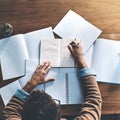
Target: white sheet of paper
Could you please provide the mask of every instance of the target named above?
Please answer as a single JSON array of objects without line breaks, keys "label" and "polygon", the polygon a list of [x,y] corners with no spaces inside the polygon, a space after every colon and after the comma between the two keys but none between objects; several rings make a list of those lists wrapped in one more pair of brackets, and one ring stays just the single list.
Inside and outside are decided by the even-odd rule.
[{"label": "white sheet of paper", "polygon": [[50,38],[48,39],[53,39],[54,37],[53,30],[52,32],[52,27],[47,27],[49,28],[46,28],[38,30],[24,34],[25,38],[26,46],[27,46],[28,54],[30,59],[39,59],[40,55],[39,57],[40,53],[39,51],[40,49],[40,40],[44,38],[45,39]]},{"label": "white sheet of paper", "polygon": [[60,57],[60,67],[75,67],[74,59],[73,58],[71,54],[69,49],[68,48],[69,43],[73,40],[70,39],[61,39],[61,50],[60,54],[61,52]]},{"label": "white sheet of paper", "polygon": [[9,79],[22,76],[25,75],[25,60],[28,59],[28,55],[26,46],[25,42],[24,37],[21,33],[20,35],[16,35],[11,37],[6,38],[1,40],[0,45],[1,43],[0,47],[2,45],[4,45],[4,49],[2,46],[2,51],[0,53],[0,57],[2,72],[3,80]]},{"label": "white sheet of paper", "polygon": [[68,81],[69,85],[68,86],[69,90],[68,95],[69,93],[69,102],[68,100],[69,104],[79,104],[83,102],[83,100],[84,100],[82,87],[79,79],[77,75],[77,73],[68,73]]},{"label": "white sheet of paper", "polygon": [[57,99],[60,100],[61,104],[66,104],[66,91],[65,93],[66,89],[65,78],[65,73],[61,73],[57,74],[57,75],[55,79],[55,81],[50,81],[52,82],[45,83],[45,92],[52,96],[53,99]]},{"label": "white sheet of paper", "polygon": [[44,62],[45,61],[50,61],[51,62],[53,67],[59,67],[60,65],[60,48],[61,44],[60,41],[61,43],[60,39],[55,39],[57,40],[53,39],[53,40],[46,39],[42,40],[41,39],[41,43],[40,56],[40,64]]},{"label": "white sheet of paper", "polygon": [[112,83],[120,83],[119,74],[120,76],[120,68],[117,66],[120,66],[120,42],[118,41],[109,40],[105,39],[97,39],[95,43],[94,49],[93,52],[92,62],[91,66],[94,71],[96,72],[97,76],[97,81]]},{"label": "white sheet of paper", "polygon": [[5,105],[6,105],[15,93],[17,90],[17,89],[21,89],[21,88],[18,81],[14,81],[16,82],[13,82],[1,88],[0,89],[0,94]]},{"label": "white sheet of paper", "polygon": [[87,21],[82,17],[76,13],[71,10],[68,11],[68,12],[63,18],[56,26],[53,31],[58,35],[63,38],[75,39],[76,38],[81,40],[83,47],[83,53],[86,53],[90,47],[101,33],[102,31]]}]

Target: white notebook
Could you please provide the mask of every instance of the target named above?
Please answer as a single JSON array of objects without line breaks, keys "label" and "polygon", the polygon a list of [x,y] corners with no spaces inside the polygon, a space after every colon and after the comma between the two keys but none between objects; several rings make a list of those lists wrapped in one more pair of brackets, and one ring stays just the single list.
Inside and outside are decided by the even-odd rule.
[{"label": "white notebook", "polygon": [[83,53],[86,53],[90,47],[101,33],[102,31],[87,21],[82,17],[78,14],[74,12],[71,10],[68,11],[68,12],[63,18],[56,26],[53,31],[62,38],[67,39],[65,38],[74,39],[76,38],[81,40],[83,47]]},{"label": "white notebook", "polygon": [[2,71],[3,80],[11,79],[12,78],[19,77],[25,75],[25,60],[29,58],[29,59],[34,58],[39,59],[39,55],[40,55],[39,51],[40,47],[40,39],[45,38],[53,39],[54,37],[51,26],[43,29],[34,31],[29,33],[23,34],[14,35],[14,36],[6,38],[0,40],[0,60]]},{"label": "white notebook", "polygon": [[62,105],[69,104],[78,104],[82,103],[84,98],[83,95],[81,84],[79,78],[77,77],[76,70],[78,69],[74,68],[60,68],[60,70],[55,79],[55,81],[50,81],[52,82],[45,83],[45,92],[52,96],[54,100],[55,99],[61,100],[60,101]]},{"label": "white notebook", "polygon": [[120,41],[116,41],[105,39],[100,38],[102,39],[97,39],[94,46],[93,50],[93,54],[92,59],[91,68],[96,72],[97,76],[97,81],[111,83],[116,83],[120,84]]},{"label": "white notebook", "polygon": [[43,39],[42,41],[41,39],[40,55],[40,64],[45,61],[51,61],[53,67],[74,67],[75,65],[74,59],[73,58],[68,48],[69,43],[74,40],[70,39],[54,39],[50,40],[46,39]]},{"label": "white notebook", "polygon": [[0,61],[1,65],[2,73],[3,80],[9,79],[25,75],[25,60],[28,59],[28,55],[26,46],[25,42],[24,37],[22,34],[18,34],[20,35],[17,35],[0,40]]},{"label": "white notebook", "polygon": [[[43,39],[42,41],[41,39],[40,55],[40,64],[45,61],[51,61],[53,67],[73,67],[77,66],[74,64],[76,64],[71,54],[69,49],[68,48],[69,43],[73,40],[71,39],[50,39],[52,40],[47,39]],[[92,55],[93,51],[93,44],[86,53],[85,55],[84,53],[84,58],[86,62],[89,67],[91,66]],[[79,43],[79,40],[78,41]]]}]

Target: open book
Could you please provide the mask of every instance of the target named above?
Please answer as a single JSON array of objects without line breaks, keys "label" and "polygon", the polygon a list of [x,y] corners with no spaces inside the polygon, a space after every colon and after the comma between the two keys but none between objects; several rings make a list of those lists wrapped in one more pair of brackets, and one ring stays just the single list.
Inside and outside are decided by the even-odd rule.
[{"label": "open book", "polygon": [[[53,67],[76,67],[76,63],[71,54],[69,49],[68,48],[69,43],[74,40],[70,39],[54,39],[48,40],[50,39],[43,39],[41,40],[40,55],[40,64],[45,61],[51,61]],[[93,47],[92,45],[89,49],[84,55],[85,60],[88,66],[90,67],[91,63],[93,48]],[[76,41],[80,42],[79,40]]]},{"label": "open book", "polygon": [[44,40],[41,40],[40,55],[40,64],[45,61],[51,61],[53,67],[74,67],[75,65],[73,57],[72,57],[70,52],[68,48],[69,43],[73,40],[71,39],[54,39],[50,40],[46,39],[42,39]]},{"label": "open book", "polygon": [[116,41],[105,39],[99,38],[101,39],[97,39],[94,45],[93,50],[92,60],[91,64],[91,68],[96,72],[97,76],[97,81],[111,83],[115,83],[120,84],[120,41]]},{"label": "open book", "polygon": [[29,59],[34,58],[38,59],[40,54],[39,51],[40,43],[40,39],[46,38],[50,38],[53,39],[54,37],[51,26],[43,29],[34,31],[29,33],[23,34],[14,35],[14,36],[6,38],[0,40],[0,61],[1,65],[2,73],[3,80],[9,79],[25,75],[25,60],[29,58]]}]

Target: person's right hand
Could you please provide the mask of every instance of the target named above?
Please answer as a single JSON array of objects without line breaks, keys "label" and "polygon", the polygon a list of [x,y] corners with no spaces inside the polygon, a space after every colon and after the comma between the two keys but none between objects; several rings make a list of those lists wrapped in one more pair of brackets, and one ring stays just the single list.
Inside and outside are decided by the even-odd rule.
[{"label": "person's right hand", "polygon": [[71,42],[68,46],[69,49],[72,55],[77,62],[78,66],[78,67],[82,68],[86,68],[87,66],[87,65],[84,59],[82,50],[82,46],[81,42],[79,43],[77,43],[76,38],[75,40]]}]

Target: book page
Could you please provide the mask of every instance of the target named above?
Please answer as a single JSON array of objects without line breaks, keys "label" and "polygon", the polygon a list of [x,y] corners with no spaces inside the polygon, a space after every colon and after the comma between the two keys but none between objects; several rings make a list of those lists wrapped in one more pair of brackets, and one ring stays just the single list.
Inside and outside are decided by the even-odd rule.
[{"label": "book page", "polygon": [[[19,77],[25,75],[25,60],[28,59],[28,55],[26,46],[24,38],[25,37],[21,34],[22,35],[15,35],[11,37],[5,38],[0,41],[0,45],[1,44],[5,47],[3,48],[2,46],[2,49],[0,53],[0,58],[1,64],[2,74],[3,80],[11,79],[12,78]],[[4,42],[4,46],[3,44]]]},{"label": "book page", "polygon": [[40,48],[40,40],[44,38],[45,39],[49,39],[47,38],[52,39],[54,38],[53,30],[52,32],[52,27],[47,27],[49,28],[46,28],[34,31],[24,34],[25,38],[26,46],[27,46],[28,54],[30,59],[39,59],[40,57],[40,50],[39,52]]},{"label": "book page", "polygon": [[13,82],[1,88],[0,89],[0,94],[4,103],[4,105],[8,105],[7,104],[12,97],[15,93],[17,90],[17,89],[21,89],[21,88],[18,81],[14,81],[16,82]]},{"label": "book page", "polygon": [[119,41],[115,41],[106,39],[97,39],[95,43],[95,44],[93,52],[92,62],[91,66],[94,71],[96,72],[97,76],[97,81],[112,83],[120,83],[119,79],[120,71],[119,67],[120,65],[120,43]]},{"label": "book page", "polygon": [[63,18],[56,26],[53,31],[62,38],[67,38],[74,39],[76,38],[81,40],[83,48],[83,53],[85,54],[88,50],[90,47],[101,33],[102,31],[87,21],[82,17],[78,14],[74,12],[71,10],[68,11],[68,12]]},{"label": "book page", "polygon": [[54,81],[53,81],[46,83],[45,84],[45,92],[52,96],[53,99],[57,99],[60,100],[61,104],[66,104],[66,92],[65,77],[65,73],[61,73],[57,74],[57,75]]},{"label": "book page", "polygon": [[41,41],[40,56],[40,64],[46,61],[50,61],[53,67],[60,67],[60,48],[61,42],[60,44],[61,40],[60,42],[61,39],[55,39],[51,40],[47,39],[42,39]]},{"label": "book page", "polygon": [[60,67],[75,67],[74,59],[71,54],[69,49],[68,48],[69,43],[70,43],[74,40],[70,39],[61,39],[61,48],[60,61]]},{"label": "book page", "polygon": [[77,72],[73,73],[68,73],[68,85],[69,83],[68,87],[69,91],[68,89],[69,99],[68,105],[69,104],[81,104],[82,103],[84,99],[83,94],[83,90],[81,85],[80,80],[77,75]]}]

